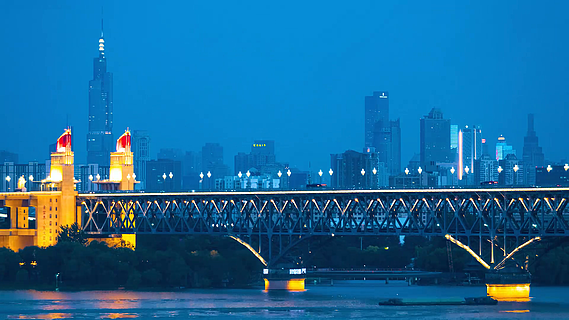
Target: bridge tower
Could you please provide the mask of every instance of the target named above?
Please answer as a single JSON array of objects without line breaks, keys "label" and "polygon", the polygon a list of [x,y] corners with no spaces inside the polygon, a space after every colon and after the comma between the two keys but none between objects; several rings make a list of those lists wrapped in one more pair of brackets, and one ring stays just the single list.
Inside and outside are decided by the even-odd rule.
[{"label": "bridge tower", "polygon": [[76,215],[76,197],[77,193],[75,189],[74,168],[74,154],[71,148],[71,130],[67,128],[57,141],[56,151],[51,154],[51,161],[50,174],[47,179],[41,181],[53,190],[57,190],[61,192],[60,208],[61,212],[59,220],[59,225],[70,225],[76,222],[80,225],[80,215]]}]

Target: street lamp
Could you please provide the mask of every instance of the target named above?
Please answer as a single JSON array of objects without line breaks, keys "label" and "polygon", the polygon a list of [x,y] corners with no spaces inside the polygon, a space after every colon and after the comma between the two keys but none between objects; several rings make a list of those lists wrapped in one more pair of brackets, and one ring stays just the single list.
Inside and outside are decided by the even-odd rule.
[{"label": "street lamp", "polygon": [[365,175],[365,171],[362,167],[361,174],[363,177]]},{"label": "street lamp", "polygon": [[241,180],[243,174],[242,173],[240,170],[237,175]]},{"label": "street lamp", "polygon": [[165,181],[167,177],[167,176],[164,172],[162,176],[164,180]]},{"label": "street lamp", "polygon": [[420,166],[417,171],[418,171],[420,180],[420,187],[422,187],[422,174],[423,170]]},{"label": "street lamp", "polygon": [[503,169],[500,165],[497,170],[499,174],[503,171]]},{"label": "street lamp", "polygon": [[408,167],[407,169],[406,167],[404,171],[406,175],[408,175],[410,171],[409,171]]},{"label": "street lamp", "polygon": [[455,171],[456,171],[454,167],[451,167],[450,171],[451,175],[451,184],[453,187],[454,183],[454,175]]},{"label": "street lamp", "polygon": [[372,172],[374,175],[377,174],[377,169],[374,167],[372,171]]},{"label": "street lamp", "polygon": [[210,171],[208,171],[207,176],[209,178],[211,178],[212,175]]},{"label": "street lamp", "polygon": [[565,171],[569,170],[569,164],[565,164],[563,168],[564,168]]},{"label": "street lamp", "polygon": [[100,180],[101,177],[100,174],[97,174],[96,176],[96,180]]},{"label": "street lamp", "polygon": [[200,172],[200,176],[199,174],[201,180],[203,180],[204,176],[203,172]]},{"label": "street lamp", "polygon": [[548,165],[547,168],[547,172],[551,172],[552,170],[552,169],[551,165]]},{"label": "street lamp", "polygon": [[7,189],[9,192],[10,186],[11,177],[10,176],[6,176],[6,178],[5,178],[7,182]]},{"label": "street lamp", "polygon": [[171,171],[169,174],[170,179],[173,179],[173,174]]},{"label": "street lamp", "polygon": [[519,169],[518,164],[515,164],[513,168],[514,174],[514,185],[517,185],[517,172]]},{"label": "street lamp", "polygon": [[334,172],[330,167],[330,170],[328,172],[330,176],[332,176]]},{"label": "street lamp", "polygon": [[249,170],[246,172],[246,176],[249,178],[251,175],[250,171]]},{"label": "street lamp", "polygon": [[423,170],[420,166],[418,169],[418,173],[421,174],[422,174]]},{"label": "street lamp", "polygon": [[277,174],[280,179],[282,175],[282,172],[279,170]]},{"label": "street lamp", "polygon": [[320,169],[318,173],[318,174],[320,178],[320,183],[322,183],[322,177],[323,173],[321,169]]}]

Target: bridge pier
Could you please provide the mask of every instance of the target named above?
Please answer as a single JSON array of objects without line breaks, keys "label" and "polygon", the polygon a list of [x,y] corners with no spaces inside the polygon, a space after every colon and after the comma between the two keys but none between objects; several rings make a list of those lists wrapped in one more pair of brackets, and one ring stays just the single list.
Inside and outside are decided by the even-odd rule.
[{"label": "bridge pier", "polygon": [[521,283],[519,284],[486,284],[487,288],[487,295],[499,301],[515,301],[520,302],[529,301],[530,283]]},{"label": "bridge pier", "polygon": [[263,269],[263,275],[265,286],[265,291],[281,290],[285,290],[291,292],[300,292],[305,291],[305,286],[306,268],[297,269],[279,268],[274,269]]}]

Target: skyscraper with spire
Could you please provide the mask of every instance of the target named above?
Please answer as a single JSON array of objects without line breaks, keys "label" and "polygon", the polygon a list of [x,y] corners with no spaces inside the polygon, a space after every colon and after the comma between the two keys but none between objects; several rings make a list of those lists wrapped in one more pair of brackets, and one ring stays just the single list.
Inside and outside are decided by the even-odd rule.
[{"label": "skyscraper with spire", "polygon": [[99,55],[93,61],[93,79],[89,81],[89,122],[87,138],[87,163],[108,166],[110,161],[110,152],[114,150],[114,140],[112,131],[113,123],[113,74],[107,71],[107,63],[105,55],[103,28],[103,21],[101,21],[101,34],[98,47]]},{"label": "skyscraper with spire", "polygon": [[544,155],[541,148],[538,143],[538,138],[534,129],[534,114],[528,114],[528,129],[527,134],[524,138],[523,157],[525,182],[530,185],[535,185],[536,179],[536,167],[540,167],[544,166]]}]

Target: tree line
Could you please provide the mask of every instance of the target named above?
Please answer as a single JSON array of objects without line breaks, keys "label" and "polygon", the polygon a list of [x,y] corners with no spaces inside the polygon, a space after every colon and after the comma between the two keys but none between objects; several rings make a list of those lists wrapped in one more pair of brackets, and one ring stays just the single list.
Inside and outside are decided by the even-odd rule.
[{"label": "tree line", "polygon": [[[188,236],[138,235],[135,251],[125,243],[110,247],[105,241],[89,241],[77,226],[61,227],[58,236],[58,244],[47,248],[27,247],[17,252],[0,247],[0,288],[52,288],[55,284],[55,275],[59,273],[60,287],[65,288],[83,289],[124,287],[129,289],[160,288],[194,288],[245,287],[260,280],[263,266],[246,248],[230,238],[211,236]],[[312,237],[300,243],[283,259],[284,265],[312,268],[410,268],[431,271],[450,272],[449,253],[452,254],[453,272],[467,272],[474,262],[469,254],[454,245],[449,249],[444,237],[406,237],[401,244],[400,237],[390,236],[366,237]],[[518,254],[523,258],[528,257],[534,282],[546,284],[569,284],[569,244],[543,241],[535,246]]]}]

